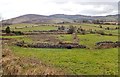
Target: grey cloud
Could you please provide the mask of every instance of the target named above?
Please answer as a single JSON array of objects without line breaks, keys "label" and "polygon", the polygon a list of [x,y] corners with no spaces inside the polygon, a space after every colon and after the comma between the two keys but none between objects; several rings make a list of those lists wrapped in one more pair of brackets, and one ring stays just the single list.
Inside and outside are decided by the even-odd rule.
[{"label": "grey cloud", "polygon": [[113,6],[115,5],[111,5],[107,4],[109,5],[105,4],[107,5],[93,5],[94,7],[99,9],[101,7],[105,8],[104,9],[100,11],[94,9],[82,10],[80,13],[82,12],[83,13],[91,15],[102,15],[103,13],[103,15],[107,14],[111,14],[115,12],[116,12],[117,15],[118,7],[117,5]]},{"label": "grey cloud", "polygon": [[[53,2],[59,5],[59,3],[62,7],[62,4],[67,4],[65,3],[72,2],[74,4],[79,5],[83,5],[83,7],[86,5],[91,5],[95,8],[99,8],[98,9],[101,7],[103,7],[105,8],[101,11],[100,11],[93,9],[83,10],[79,12],[82,13],[80,12],[84,13],[88,13],[92,15],[103,14],[107,14],[108,13],[109,14],[113,12],[114,11],[118,11],[118,1],[120,0],[111,0],[113,1],[107,0],[53,0]],[[72,9],[68,8],[66,8],[68,9],[64,8],[61,10],[67,11],[71,11],[72,13]]]},{"label": "grey cloud", "polygon": [[[52,2],[57,4],[68,3],[66,2],[79,3],[84,4],[85,3],[93,3],[91,2],[96,3],[108,3],[112,2],[110,3],[114,2],[118,3],[120,1],[118,0],[49,0]],[[84,3],[82,3],[82,2],[83,2]]]},{"label": "grey cloud", "polygon": [[110,14],[114,11],[109,10],[107,11],[101,11],[91,10],[93,11],[89,10],[85,10],[81,12],[79,12],[87,15],[94,15],[92,16],[97,15],[103,15]]},{"label": "grey cloud", "polygon": [[[82,10],[78,13],[93,15],[102,15],[116,13],[117,15],[118,11],[117,13],[118,9],[118,3],[116,2],[82,2],[78,3],[75,4],[79,5],[82,5],[83,7],[87,5],[92,5],[95,9],[89,9],[89,6],[88,9]],[[104,9],[100,11],[96,10],[96,8],[98,9],[102,7]],[[67,10],[68,10],[68,9],[67,8]],[[115,13],[115,11],[116,11],[116,12]]]},{"label": "grey cloud", "polygon": [[62,4],[68,3],[70,1],[68,0],[50,0],[51,3]]}]

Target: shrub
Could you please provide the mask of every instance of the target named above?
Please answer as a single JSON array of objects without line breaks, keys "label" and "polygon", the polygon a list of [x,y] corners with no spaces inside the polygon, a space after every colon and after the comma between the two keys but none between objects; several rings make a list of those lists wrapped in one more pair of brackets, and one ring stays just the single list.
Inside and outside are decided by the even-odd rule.
[{"label": "shrub", "polygon": [[8,26],[5,30],[6,33],[10,33],[11,31],[10,32],[10,27]]},{"label": "shrub", "polygon": [[110,36],[112,36],[112,34],[107,34]]},{"label": "shrub", "polygon": [[14,33],[16,35],[22,35],[24,34],[20,31],[12,31],[12,33]]},{"label": "shrub", "polygon": [[69,26],[69,30],[66,32],[69,34],[73,34],[75,31],[75,27],[71,26]]},{"label": "shrub", "polygon": [[72,49],[72,47],[70,46],[65,47],[68,49]]},{"label": "shrub", "polygon": [[59,25],[58,30],[65,30],[65,27],[64,26],[60,26]]},{"label": "shrub", "polygon": [[86,31],[84,29],[80,28],[78,28],[77,32],[84,35],[85,33],[86,35]]},{"label": "shrub", "polygon": [[109,30],[111,29],[108,27],[104,29]]},{"label": "shrub", "polygon": [[103,26],[99,25],[100,28],[103,28],[101,27]]},{"label": "shrub", "polygon": [[91,34],[95,34],[95,31],[90,31]]}]

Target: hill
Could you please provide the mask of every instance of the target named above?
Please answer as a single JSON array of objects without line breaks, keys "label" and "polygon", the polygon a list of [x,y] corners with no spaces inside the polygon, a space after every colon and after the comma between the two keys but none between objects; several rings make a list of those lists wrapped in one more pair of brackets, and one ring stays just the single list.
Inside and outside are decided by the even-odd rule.
[{"label": "hill", "polygon": [[25,15],[24,15],[17,17],[5,20],[3,20],[3,23],[11,24],[26,23],[39,23],[37,24],[42,23],[60,23],[64,22],[67,23],[71,23],[80,22],[84,20],[90,21],[94,20],[98,20],[111,21],[117,21],[118,15],[114,15],[100,16],[93,16],[79,15],[70,15],[60,14],[56,14],[48,16],[43,15],[31,14],[27,14]]}]

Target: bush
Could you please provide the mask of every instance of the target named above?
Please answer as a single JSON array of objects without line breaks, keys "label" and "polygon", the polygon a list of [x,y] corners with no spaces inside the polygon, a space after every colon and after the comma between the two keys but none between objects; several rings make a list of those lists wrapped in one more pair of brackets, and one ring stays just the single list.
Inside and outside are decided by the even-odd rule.
[{"label": "bush", "polygon": [[103,26],[99,25],[100,28],[103,28],[101,27]]},{"label": "bush", "polygon": [[10,33],[11,31],[10,32],[10,27],[8,26],[5,30],[6,33]]},{"label": "bush", "polygon": [[73,34],[75,31],[75,27],[71,26],[70,26],[68,31],[66,32],[69,34]]},{"label": "bush", "polygon": [[72,47],[71,46],[67,46],[67,49],[72,49]]},{"label": "bush", "polygon": [[111,29],[108,27],[104,29],[109,30]]},{"label": "bush", "polygon": [[105,35],[105,33],[103,32],[99,33],[102,35]]},{"label": "bush", "polygon": [[95,34],[95,32],[94,31],[90,31],[91,34]]},{"label": "bush", "polygon": [[64,26],[60,26],[59,25],[58,30],[65,30],[65,27]]},{"label": "bush", "polygon": [[86,31],[84,29],[80,28],[78,28],[77,32],[84,35],[85,33],[86,35]]},{"label": "bush", "polygon": [[110,36],[112,36],[112,34],[107,34]]},{"label": "bush", "polygon": [[14,33],[16,35],[22,35],[24,34],[20,31],[12,31],[12,33]]}]

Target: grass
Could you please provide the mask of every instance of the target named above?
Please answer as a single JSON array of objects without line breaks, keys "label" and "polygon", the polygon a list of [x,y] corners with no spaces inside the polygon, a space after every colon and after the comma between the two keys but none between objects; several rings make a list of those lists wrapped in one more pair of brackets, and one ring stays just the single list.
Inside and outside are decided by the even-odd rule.
[{"label": "grass", "polygon": [[54,67],[63,69],[63,70],[67,72],[65,73],[72,74],[76,74],[80,75],[80,74],[84,75],[82,74],[89,75],[111,75],[111,74],[113,75],[118,74],[118,50],[117,48],[105,49],[87,50],[89,49],[57,49],[41,48],[24,48],[13,46],[11,48],[15,54],[19,56],[30,57],[35,57],[39,59],[43,62],[49,65],[54,66]]},{"label": "grass", "polygon": [[114,35],[118,35],[118,33],[119,35],[118,30],[105,30],[105,33],[111,34],[110,33]]},{"label": "grass", "polygon": [[[95,46],[96,41],[97,42],[106,41],[117,41],[118,40],[118,36],[108,36],[96,34],[87,34],[85,35],[77,35],[79,39],[79,43],[85,45],[86,45],[91,48],[94,48]],[[66,41],[72,41],[72,35],[68,34],[66,35],[58,35],[59,39]]]},{"label": "grass", "polygon": [[44,31],[52,30],[56,30],[58,28],[51,26],[40,26],[36,27],[32,27],[20,29],[15,29],[15,31],[31,31],[38,30],[42,31],[46,30]]},{"label": "grass", "polygon": [[[85,45],[90,48],[95,48],[95,43],[103,41],[114,41],[112,42],[118,41],[118,36],[108,36],[96,34],[87,34],[85,35],[77,35],[79,39],[79,44]],[[31,40],[33,39],[28,36],[24,35],[21,36],[0,36],[0,37],[7,38],[11,38],[19,40],[17,41],[22,41],[31,43],[35,41]],[[72,42],[73,38],[72,40],[72,35],[70,34],[65,34],[67,35],[64,34],[62,35],[54,35],[59,38],[57,39],[60,39],[66,42]]]},{"label": "grass", "polygon": [[0,38],[6,38],[15,39],[19,41],[22,41],[32,43],[32,39],[24,35],[21,35],[17,36],[0,36]]},{"label": "grass", "polygon": [[[14,31],[24,31],[22,32],[29,31],[40,30],[41,31],[46,30],[44,31],[51,30],[56,30],[57,28],[58,27],[50,26],[43,26],[38,24],[38,26],[33,26],[36,24],[13,24],[15,25],[10,25],[11,30]],[[3,27],[4,30],[6,27]],[[15,27],[16,27],[16,28],[15,29]]]},{"label": "grass", "polygon": [[[24,31],[22,32],[27,31],[41,30],[39,31],[46,30],[44,31],[51,30],[57,30],[57,27],[54,27],[57,26],[61,26],[61,24],[56,25],[56,24],[49,24],[49,26],[42,26],[42,24],[37,24],[38,26],[35,27],[34,25],[36,24],[14,24],[15,25],[10,25],[11,30],[18,31]],[[115,25],[102,25],[103,28],[101,28],[100,29],[99,24],[62,24],[63,26],[68,27],[70,26],[68,25],[74,25],[72,26],[80,27],[80,25],[83,29],[88,30],[90,29],[95,30],[101,30],[105,31],[106,33],[110,33],[115,35],[116,33],[118,36],[118,30],[108,30],[106,31],[105,28],[109,27],[110,28],[114,28],[114,29],[119,26]],[[19,28],[20,27],[23,29],[15,29],[15,27]],[[6,27],[3,27],[4,30]],[[56,26],[53,26],[51,25],[55,25]],[[27,27],[26,28],[26,26],[27,26]],[[32,26],[33,26],[33,27],[32,28]]]},{"label": "grass", "polygon": [[[71,25],[75,26],[79,28],[81,26],[83,29],[88,30],[92,29],[94,31],[95,30],[99,31],[99,30],[103,31],[108,34],[118,35],[118,30],[105,30],[105,28],[109,27],[111,29],[115,29],[115,28],[119,26],[117,25],[102,25],[101,24],[102,28],[100,28],[99,24],[86,24],[82,23],[84,24],[63,24],[63,26],[69,27],[69,25]],[[59,26],[61,26],[60,24]]]},{"label": "grass", "polygon": [[[118,73],[118,50],[117,48],[103,49],[93,49],[95,48],[95,44],[96,42],[107,41],[116,41],[118,40],[118,36],[107,36],[96,34],[87,34],[85,35],[78,35],[79,41],[79,43],[88,46],[86,47],[90,47],[90,49],[59,49],[41,48],[25,48],[14,46],[10,46],[11,50],[15,53],[15,55],[28,58],[29,57],[35,57],[39,59],[41,61],[46,64],[54,67],[63,69],[67,74],[88,75],[117,75]],[[53,30],[57,29],[57,27],[51,26],[47,26],[29,27],[21,29],[15,29],[15,27],[23,27],[28,26],[32,26],[35,24],[16,24],[11,26],[11,29],[14,30],[14,29],[18,31],[25,31],[42,30]],[[26,42],[34,42],[31,38],[23,35],[24,36],[0,36],[0,37],[7,38],[17,39],[18,41],[22,41],[22,40]],[[91,24],[78,24],[74,26],[78,26],[77,27],[81,26],[86,29],[102,30],[104,29],[99,28],[99,25]],[[67,35],[54,35],[59,39],[70,42],[72,41],[72,36],[69,34],[65,34]],[[103,30],[107,33],[118,34],[117,30]],[[113,28],[115,26],[111,25],[104,25],[103,24],[104,28],[109,26],[109,27]],[[67,25],[63,25],[67,27],[70,25],[68,24]]]},{"label": "grass", "polygon": [[16,38],[14,39],[20,38],[25,36],[0,36],[0,38]]}]

